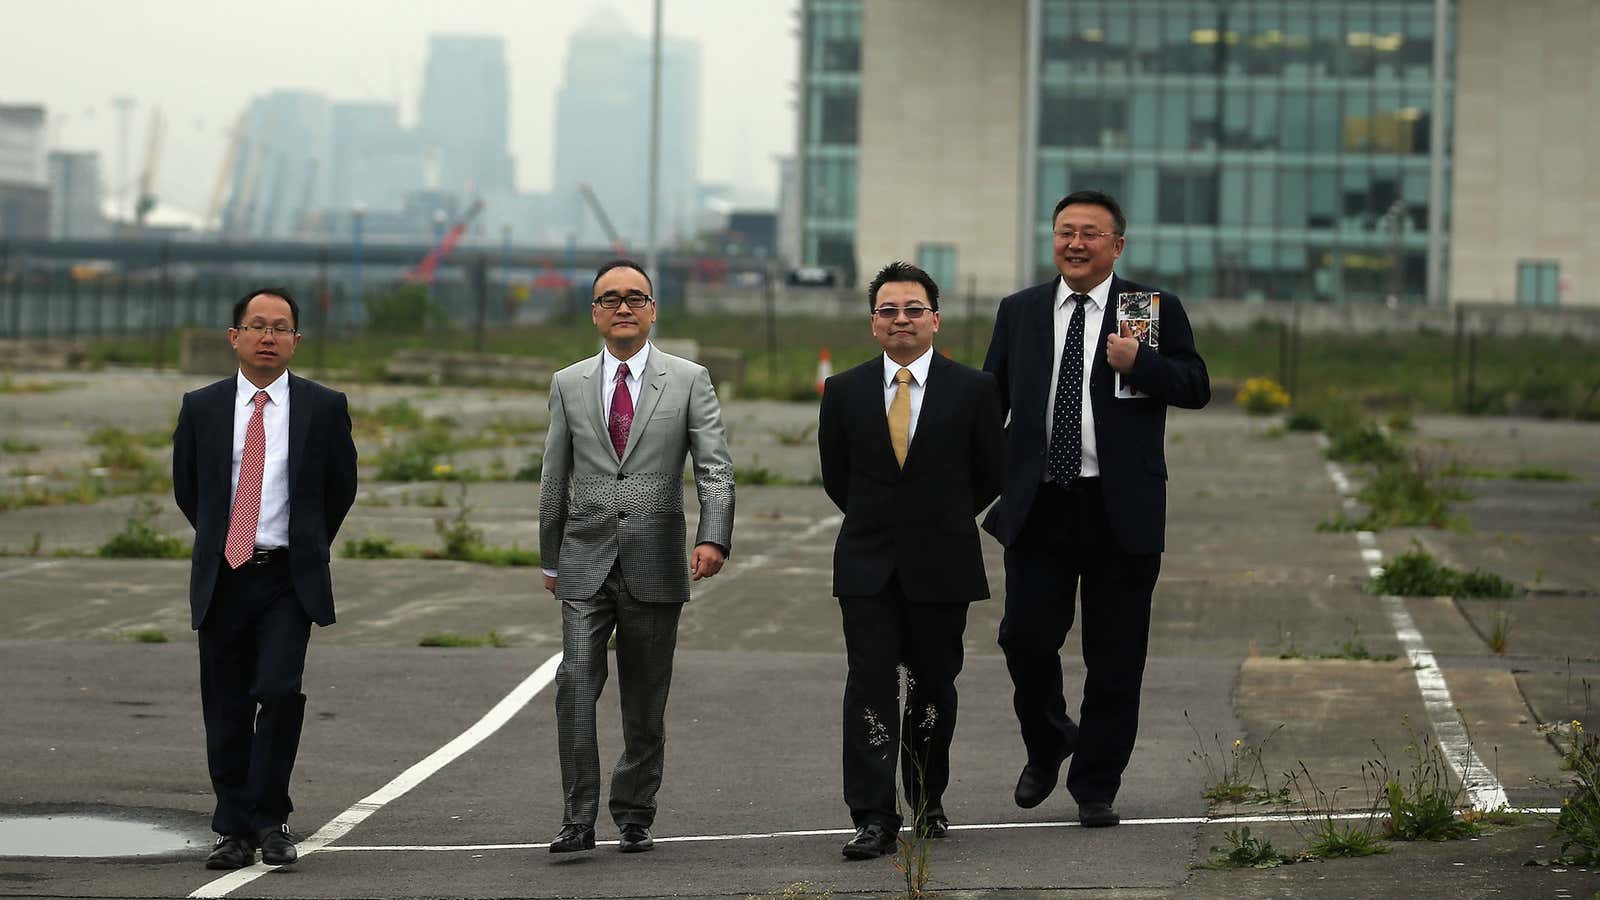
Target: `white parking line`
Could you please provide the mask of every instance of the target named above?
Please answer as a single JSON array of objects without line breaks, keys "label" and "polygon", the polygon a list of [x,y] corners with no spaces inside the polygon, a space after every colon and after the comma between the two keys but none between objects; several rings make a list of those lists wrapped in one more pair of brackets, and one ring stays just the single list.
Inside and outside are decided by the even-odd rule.
[{"label": "white parking line", "polygon": [[[328,845],[342,836],[390,802],[402,796],[497,731],[554,679],[561,657],[559,652],[549,658],[478,720],[454,739],[409,768],[378,790],[359,801],[331,820],[297,846],[299,857],[331,849]],[[229,873],[210,882],[189,895],[193,898],[220,898],[273,870],[273,866],[256,864]]]},{"label": "white parking line", "polygon": [[43,561],[0,572],[0,579],[8,578],[59,565],[59,561]]},{"label": "white parking line", "polygon": [[[1380,599],[1397,639],[1405,650],[1441,752],[1472,799],[1474,808],[1483,812],[1503,808],[1509,803],[1504,788],[1473,747],[1445,679],[1431,650],[1427,645],[1400,597],[1384,596]],[[1372,531],[1358,531],[1356,537],[1369,577],[1377,578],[1382,572],[1382,555]],[[1355,505],[1351,483],[1338,465],[1330,460],[1325,468],[1348,509]],[[1317,439],[1320,448],[1326,449],[1329,445],[1327,437],[1319,432]]]}]

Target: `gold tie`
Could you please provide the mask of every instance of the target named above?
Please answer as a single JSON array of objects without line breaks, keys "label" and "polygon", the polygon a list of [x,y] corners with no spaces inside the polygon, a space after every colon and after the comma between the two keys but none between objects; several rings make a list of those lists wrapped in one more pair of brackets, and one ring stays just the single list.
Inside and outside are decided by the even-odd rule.
[{"label": "gold tie", "polygon": [[912,376],[908,368],[901,367],[896,374],[895,379],[897,385],[896,392],[888,411],[888,423],[892,448],[899,465],[903,468],[909,450],[911,408],[910,385]]}]

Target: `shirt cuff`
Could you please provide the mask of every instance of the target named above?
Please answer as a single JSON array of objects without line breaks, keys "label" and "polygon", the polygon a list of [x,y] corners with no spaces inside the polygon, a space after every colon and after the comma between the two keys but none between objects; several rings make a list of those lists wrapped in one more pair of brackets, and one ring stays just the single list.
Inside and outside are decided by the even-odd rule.
[{"label": "shirt cuff", "polygon": [[559,577],[558,576],[557,570],[549,568],[541,568],[543,575],[553,578]]}]

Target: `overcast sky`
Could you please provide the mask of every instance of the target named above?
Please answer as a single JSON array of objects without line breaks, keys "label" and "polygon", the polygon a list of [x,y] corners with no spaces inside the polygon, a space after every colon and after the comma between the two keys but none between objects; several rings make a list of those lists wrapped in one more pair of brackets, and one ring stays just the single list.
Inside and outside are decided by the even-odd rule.
[{"label": "overcast sky", "polygon": [[[0,0],[0,103],[43,103],[50,117],[50,149],[99,149],[108,185],[116,185],[119,168],[117,119],[110,98],[126,94],[139,102],[130,127],[130,180],[139,171],[150,108],[159,105],[168,120],[156,192],[165,201],[197,213],[205,211],[226,151],[228,130],[252,97],[280,88],[313,89],[331,98],[398,101],[407,124],[415,122],[430,32],[494,33],[505,37],[511,84],[511,146],[519,189],[547,190],[553,163],[554,100],[564,65],[567,37],[596,12],[609,6],[640,35],[649,35],[652,0],[256,0]],[[702,48],[701,180],[730,183],[770,201],[776,190],[775,155],[792,153],[795,132],[794,87],[798,63],[792,0],[664,0],[664,33],[699,40]]]}]

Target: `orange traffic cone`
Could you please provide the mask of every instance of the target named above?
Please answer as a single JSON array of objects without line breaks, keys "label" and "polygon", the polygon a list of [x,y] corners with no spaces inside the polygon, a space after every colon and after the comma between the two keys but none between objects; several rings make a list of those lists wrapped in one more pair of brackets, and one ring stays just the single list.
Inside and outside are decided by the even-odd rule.
[{"label": "orange traffic cone", "polygon": [[819,397],[824,393],[825,381],[832,375],[831,357],[829,349],[823,346],[820,350],[817,370],[816,387]]}]

